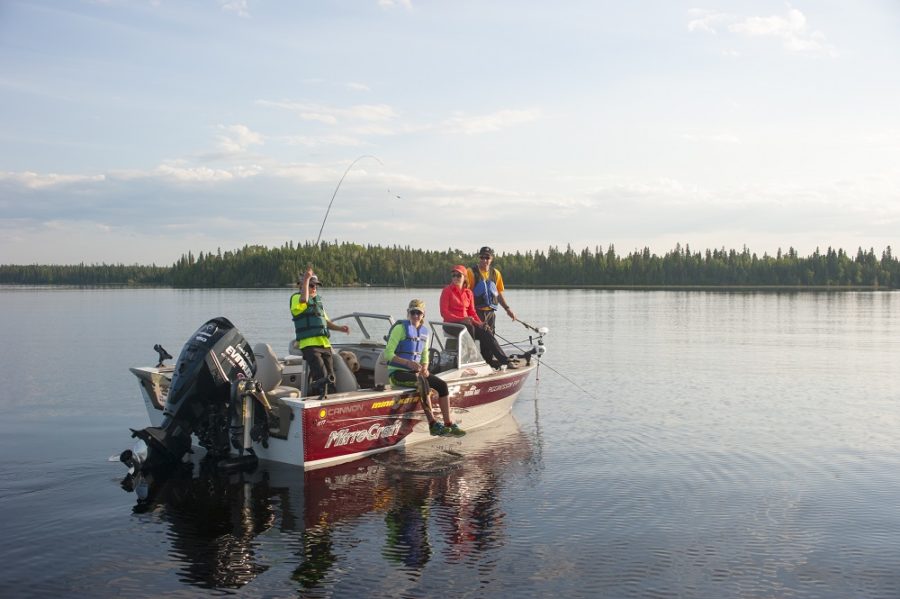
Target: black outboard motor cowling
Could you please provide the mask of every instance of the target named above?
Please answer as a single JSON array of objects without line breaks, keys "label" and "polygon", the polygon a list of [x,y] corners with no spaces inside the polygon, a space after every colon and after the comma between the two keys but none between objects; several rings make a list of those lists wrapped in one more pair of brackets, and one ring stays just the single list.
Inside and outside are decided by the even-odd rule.
[{"label": "black outboard motor cowling", "polygon": [[185,344],[175,365],[164,411],[163,421],[159,427],[150,427],[132,432],[133,436],[145,441],[147,448],[146,457],[136,455],[128,449],[119,458],[127,465],[147,471],[160,467],[179,463],[190,449],[192,433],[196,434],[202,446],[213,456],[225,456],[229,450],[229,437],[228,432],[232,383],[244,378],[252,378],[256,371],[256,362],[251,346],[227,318],[219,317],[210,320],[200,327]]}]

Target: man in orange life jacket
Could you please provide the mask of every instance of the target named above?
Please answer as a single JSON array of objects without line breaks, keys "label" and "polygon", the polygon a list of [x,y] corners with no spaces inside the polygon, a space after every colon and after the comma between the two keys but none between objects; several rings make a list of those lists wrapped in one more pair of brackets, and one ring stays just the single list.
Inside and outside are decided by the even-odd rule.
[{"label": "man in orange life jacket", "polygon": [[492,333],[495,329],[495,320],[497,307],[502,306],[510,318],[515,322],[516,318],[503,294],[505,288],[501,272],[492,266],[494,251],[489,246],[483,246],[479,252],[479,263],[467,269],[466,275],[468,280],[469,288],[472,289],[475,301],[475,307],[481,320],[489,327]]}]

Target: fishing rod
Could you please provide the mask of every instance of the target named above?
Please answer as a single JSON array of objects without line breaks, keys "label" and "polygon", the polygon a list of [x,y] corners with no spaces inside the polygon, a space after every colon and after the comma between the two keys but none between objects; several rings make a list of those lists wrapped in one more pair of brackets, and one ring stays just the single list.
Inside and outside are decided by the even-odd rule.
[{"label": "fishing rod", "polygon": [[[548,368],[569,383],[591,398],[599,402],[601,398],[599,398],[589,391],[576,383],[558,370],[547,364],[543,358],[539,358],[539,364]],[[504,341],[508,345],[514,347],[525,354],[527,352],[517,345],[517,342],[512,342],[508,340],[494,331],[494,335]],[[546,327],[542,327],[545,333],[547,332]],[[537,331],[539,329],[533,329]]]},{"label": "fishing rod", "polygon": [[548,327],[542,327],[538,328],[523,321],[517,318],[515,322],[518,322],[527,328],[539,334],[545,334],[549,332]]},{"label": "fishing rod", "polygon": [[321,238],[323,230],[331,209],[332,205],[344,179],[356,163],[365,158],[370,158],[375,160],[382,166],[384,166],[381,160],[374,156],[366,154],[368,155],[362,155],[356,158],[347,168],[338,182],[327,208],[316,242],[317,248]]},{"label": "fishing rod", "polygon": [[[337,184],[327,208],[326,212],[319,230],[316,242],[314,247],[312,256],[314,256],[318,252],[320,240],[332,206],[334,201],[343,181],[352,168],[356,165],[356,163],[365,158],[370,158],[376,161],[382,166],[384,166],[381,160],[374,156],[366,154],[358,157],[347,167]],[[312,257],[310,257],[310,260],[307,265],[307,270],[312,269]]]}]

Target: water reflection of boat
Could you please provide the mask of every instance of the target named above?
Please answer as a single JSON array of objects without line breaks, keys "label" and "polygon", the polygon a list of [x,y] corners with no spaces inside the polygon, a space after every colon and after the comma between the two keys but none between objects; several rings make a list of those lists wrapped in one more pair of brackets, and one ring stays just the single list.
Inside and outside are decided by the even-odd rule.
[{"label": "water reflection of boat", "polygon": [[349,552],[347,535],[333,535],[337,528],[354,525],[354,521],[363,517],[383,515],[381,556],[414,576],[432,559],[436,546],[450,553],[446,559],[460,559],[501,542],[504,529],[500,499],[505,482],[526,470],[532,455],[531,443],[511,415],[462,438],[444,439],[408,452],[391,452],[325,469],[302,472],[295,467],[265,461],[252,473],[240,472],[224,475],[204,466],[180,476],[168,477],[153,492],[154,504],[139,504],[168,526],[172,558],[183,564],[180,573],[183,581],[206,588],[240,588],[272,568],[272,552],[259,551],[261,534],[274,530],[300,538],[291,544],[295,566],[289,577],[302,589],[315,588],[340,568],[340,560]]}]

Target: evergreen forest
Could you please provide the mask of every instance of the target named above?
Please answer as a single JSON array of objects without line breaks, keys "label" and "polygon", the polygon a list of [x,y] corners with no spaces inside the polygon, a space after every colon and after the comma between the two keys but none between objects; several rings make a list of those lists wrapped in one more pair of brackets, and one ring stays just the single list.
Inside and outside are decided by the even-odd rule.
[{"label": "evergreen forest", "polygon": [[[900,288],[900,264],[889,246],[878,256],[873,249],[858,249],[854,255],[833,247],[802,257],[792,248],[773,256],[723,248],[694,251],[680,244],[662,256],[650,252],[649,247],[619,256],[614,247],[574,250],[570,247],[498,254],[494,262],[509,287],[724,287],[845,288]],[[115,264],[41,265],[0,265],[0,284],[26,285],[125,286],[171,286],[179,288],[253,288],[290,286],[310,264],[326,286],[387,286],[410,287],[444,285],[450,266],[460,263],[472,266],[477,255],[454,249],[437,251],[395,246],[387,247],[335,241],[297,244],[290,242],[274,249],[252,244],[233,251],[182,255],[171,267]]]}]

